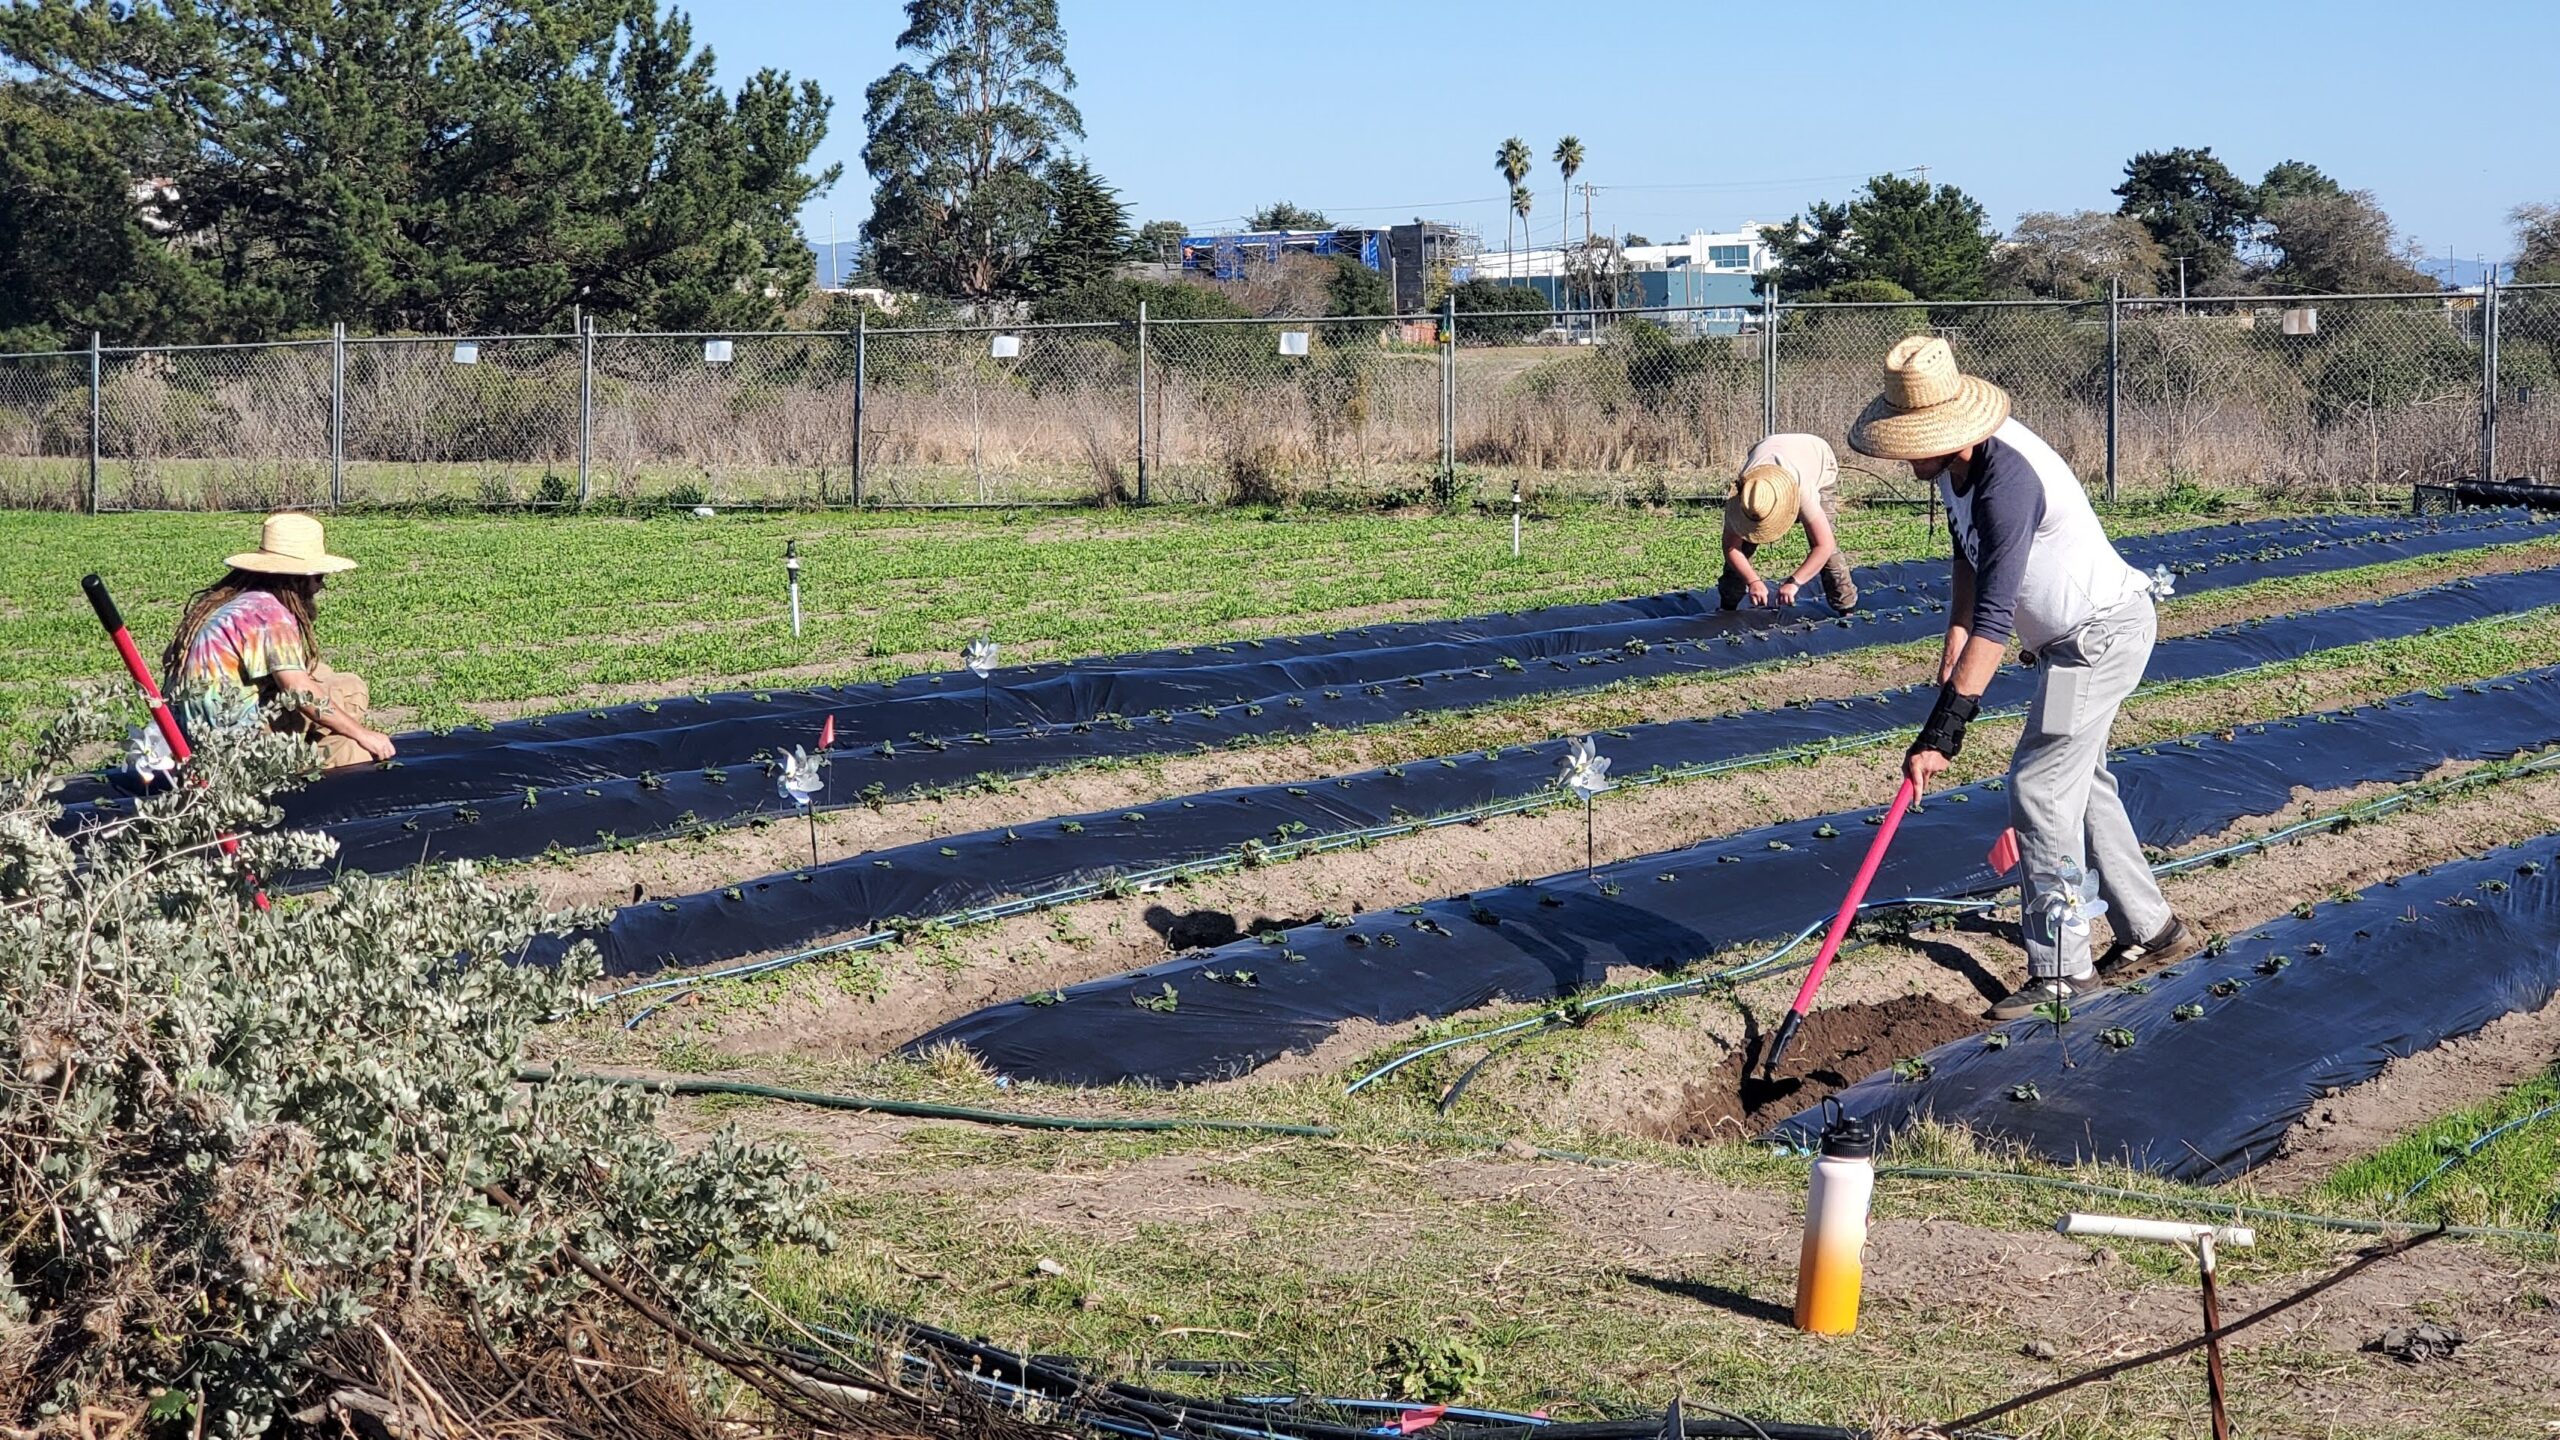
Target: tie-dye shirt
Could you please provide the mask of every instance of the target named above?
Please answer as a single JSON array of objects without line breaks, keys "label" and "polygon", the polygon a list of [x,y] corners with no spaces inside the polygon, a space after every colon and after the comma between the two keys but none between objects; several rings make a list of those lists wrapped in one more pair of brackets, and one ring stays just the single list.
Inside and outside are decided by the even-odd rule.
[{"label": "tie-dye shirt", "polygon": [[309,667],[305,637],[291,612],[269,592],[252,590],[242,593],[213,610],[191,639],[177,673],[170,681],[170,692],[180,723],[189,730],[258,725],[261,705],[270,688],[261,684],[280,671],[306,671]]}]

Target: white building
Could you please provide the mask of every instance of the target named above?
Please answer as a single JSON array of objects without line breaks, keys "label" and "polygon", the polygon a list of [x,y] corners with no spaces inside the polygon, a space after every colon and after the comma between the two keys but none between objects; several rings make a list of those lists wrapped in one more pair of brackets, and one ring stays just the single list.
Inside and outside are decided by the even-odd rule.
[{"label": "white building", "polygon": [[[1693,232],[1680,241],[1629,247],[1624,254],[1632,270],[1695,270],[1708,272],[1757,276],[1775,268],[1776,261],[1757,224],[1747,224],[1739,230],[1727,232]],[[1554,246],[1506,251],[1488,246],[1475,257],[1474,275],[1494,279],[1553,277],[1566,272],[1570,250]]]}]

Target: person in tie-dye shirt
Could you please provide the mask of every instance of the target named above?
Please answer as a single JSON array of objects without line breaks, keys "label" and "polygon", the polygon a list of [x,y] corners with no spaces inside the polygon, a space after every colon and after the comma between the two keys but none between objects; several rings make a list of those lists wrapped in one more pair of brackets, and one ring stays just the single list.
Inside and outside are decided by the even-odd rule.
[{"label": "person in tie-dye shirt", "polygon": [[286,513],[266,518],[259,549],[229,557],[229,574],[192,596],[162,663],[176,717],[190,734],[260,724],[267,705],[285,694],[301,697],[302,703],[273,717],[275,728],[307,736],[319,749],[324,769],[388,760],[397,752],[389,737],[363,723],[370,692],[361,677],[333,670],[318,660],[312,640],[314,605],[328,575],[354,569],[354,562],[328,553],[320,522],[306,515]]}]

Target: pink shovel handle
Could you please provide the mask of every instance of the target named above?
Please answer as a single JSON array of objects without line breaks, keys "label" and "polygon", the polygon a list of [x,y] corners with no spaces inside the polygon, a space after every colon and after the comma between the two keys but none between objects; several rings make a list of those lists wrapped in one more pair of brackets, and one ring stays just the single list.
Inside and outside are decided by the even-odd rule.
[{"label": "pink shovel handle", "polygon": [[1843,943],[1902,818],[1917,797],[1916,785],[1906,776],[1892,802],[1813,963],[1790,1008],[1793,1016],[1800,1017],[1807,1013],[1828,968]]}]

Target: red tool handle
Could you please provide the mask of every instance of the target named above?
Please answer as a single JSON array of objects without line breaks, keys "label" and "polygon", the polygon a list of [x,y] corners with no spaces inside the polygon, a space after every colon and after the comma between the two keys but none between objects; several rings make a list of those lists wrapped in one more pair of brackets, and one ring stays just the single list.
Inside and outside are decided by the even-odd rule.
[{"label": "red tool handle", "polygon": [[93,573],[82,578],[82,587],[129,672],[151,707],[153,720],[166,741],[173,758],[181,764],[191,756],[191,748],[124,623],[119,610],[100,577]]},{"label": "red tool handle", "polygon": [[[151,707],[152,718],[168,746],[173,760],[182,764],[192,756],[190,746],[123,621],[120,611],[100,577],[92,572],[81,580],[82,587],[130,674]],[[225,855],[237,855],[237,839],[226,834],[219,839]],[[270,901],[262,889],[255,891],[255,903],[260,910],[269,909]]]},{"label": "red tool handle", "polygon": [[1889,807],[1817,955],[1804,980],[1768,1052],[1763,1074],[1774,1074],[1809,1009],[1831,963],[1848,934],[1861,905],[1902,818],[1918,796],[1915,784],[1906,776]]}]

